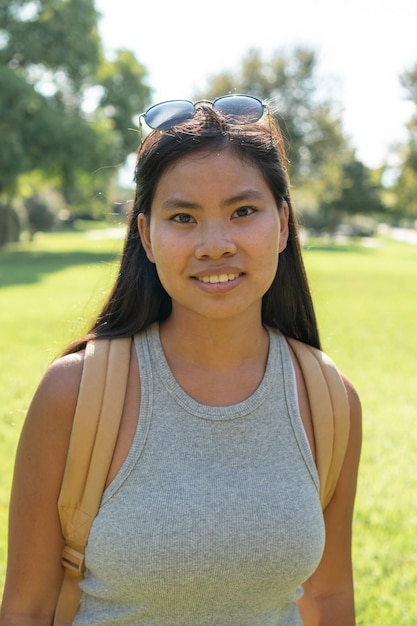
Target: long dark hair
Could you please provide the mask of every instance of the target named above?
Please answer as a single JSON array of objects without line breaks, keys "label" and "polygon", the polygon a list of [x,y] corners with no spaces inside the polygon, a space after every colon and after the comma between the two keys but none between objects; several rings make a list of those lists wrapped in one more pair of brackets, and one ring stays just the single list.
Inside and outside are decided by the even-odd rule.
[{"label": "long dark hair", "polygon": [[135,172],[136,191],[134,203],[128,221],[128,228],[118,274],[113,289],[87,334],[70,345],[64,353],[74,352],[83,348],[87,340],[94,337],[109,338],[129,336],[136,334],[156,321],[162,321],[170,315],[172,306],[170,297],[161,284],[154,264],[147,259],[138,231],[137,218],[141,212],[149,219],[152,201],[160,178],[166,168],[186,155],[200,151],[220,151],[227,148],[244,160],[258,167],[270,188],[280,210],[285,199],[289,208],[289,237],[286,249],[281,253],[276,275],[262,302],[262,323],[280,330],[283,334],[320,348],[319,334],[311,296],[300,247],[298,223],[291,202],[284,144],[279,127],[269,116],[254,124],[236,125],[228,124],[224,118],[210,107],[205,106],[198,109],[194,117],[170,130],[152,132],[145,140],[139,150]]}]

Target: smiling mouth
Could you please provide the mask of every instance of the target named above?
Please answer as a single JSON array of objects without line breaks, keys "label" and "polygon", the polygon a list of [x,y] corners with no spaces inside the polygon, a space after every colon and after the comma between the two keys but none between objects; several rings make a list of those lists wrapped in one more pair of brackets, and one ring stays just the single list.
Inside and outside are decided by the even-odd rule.
[{"label": "smiling mouth", "polygon": [[238,273],[231,273],[229,274],[224,274],[196,277],[196,279],[200,282],[213,284],[222,283],[226,283],[235,280],[242,274]]}]

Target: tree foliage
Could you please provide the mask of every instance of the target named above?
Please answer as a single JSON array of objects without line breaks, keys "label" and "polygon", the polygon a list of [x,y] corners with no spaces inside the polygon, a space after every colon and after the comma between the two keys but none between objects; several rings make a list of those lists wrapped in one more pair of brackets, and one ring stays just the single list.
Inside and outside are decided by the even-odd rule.
[{"label": "tree foliage", "polygon": [[151,91],[146,82],[146,71],[131,52],[119,51],[111,61],[105,58],[97,30],[98,15],[93,0],[0,0],[0,131],[2,139],[0,150],[0,193],[3,207],[8,206],[18,190],[19,178],[24,173],[40,170],[60,188],[71,210],[75,211],[82,205],[84,211],[89,200],[97,196],[97,188],[106,191],[111,175],[108,166],[120,165],[137,144],[137,134],[129,130],[133,125],[133,119],[149,102]]},{"label": "tree foliage", "polygon": [[[224,72],[211,78],[208,87],[208,95],[213,97],[230,92],[251,93],[266,101],[273,115],[277,117],[286,141],[290,176],[298,205],[308,218],[310,212],[315,214],[314,222],[328,225],[331,230],[345,217],[358,213],[374,213],[384,209],[379,199],[379,187],[372,182],[372,174],[355,156],[355,152],[344,133],[341,120],[341,108],[338,102],[326,96],[322,87],[323,78],[319,78],[317,55],[312,49],[296,48],[291,52],[275,52],[269,61],[265,61],[258,50],[251,50],[243,60],[240,70],[236,72]],[[317,214],[321,214],[321,218],[317,220]]]},{"label": "tree foliage", "polygon": [[138,118],[149,98],[149,90],[144,84],[146,73],[144,67],[138,64],[133,53],[127,50],[120,50],[113,61],[106,61],[101,65],[98,76],[98,81],[103,90],[100,100],[100,104],[107,119],[112,121],[113,129],[118,133],[119,141],[117,148],[120,154],[120,160],[130,153],[136,150],[138,143],[138,134],[131,129],[133,124],[132,113]]},{"label": "tree foliage", "polygon": [[3,33],[3,45],[0,54],[0,60],[14,70],[27,71],[31,70],[36,75],[36,68],[48,69],[59,81],[59,73],[63,72],[73,84],[77,91],[88,77],[94,75],[100,61],[100,44],[96,26],[98,15],[94,8],[94,0],[0,0],[0,27]]},{"label": "tree foliage", "polygon": [[406,96],[414,105],[414,112],[407,125],[408,137],[406,144],[402,147],[400,152],[401,160],[400,173],[395,188],[395,207],[397,214],[416,220],[417,218],[417,62],[415,66],[405,73],[401,78],[401,82],[406,92]]},{"label": "tree foliage", "polygon": [[346,150],[347,142],[342,130],[340,108],[336,103],[319,96],[317,70],[317,59],[314,51],[306,48],[297,48],[291,52],[276,52],[269,61],[265,61],[258,50],[250,50],[244,59],[239,73],[225,72],[213,78],[209,84],[209,94],[213,96],[234,91],[253,94],[269,103],[272,114],[277,117],[286,140],[288,157],[293,181],[298,183],[300,178],[317,175],[330,155]]},{"label": "tree foliage", "polygon": [[373,216],[380,215],[385,211],[384,207],[381,201],[381,187],[378,181],[373,181],[372,171],[368,168],[360,161],[353,159],[342,164],[340,181],[330,202],[325,200],[321,201],[320,208],[325,215],[330,215],[342,217],[360,215],[369,215]]}]

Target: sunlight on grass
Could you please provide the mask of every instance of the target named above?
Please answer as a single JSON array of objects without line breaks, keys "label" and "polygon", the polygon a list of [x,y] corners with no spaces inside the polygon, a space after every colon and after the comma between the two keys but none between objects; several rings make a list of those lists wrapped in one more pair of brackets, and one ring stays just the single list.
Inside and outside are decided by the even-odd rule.
[{"label": "sunlight on grass", "polygon": [[417,350],[416,322],[417,318],[417,248],[382,240],[380,248],[346,253],[310,251],[306,256],[308,270],[311,274],[324,346],[340,367],[352,379],[360,394],[363,407],[363,449],[355,519],[354,556],[358,626],[384,626],[417,624],[417,602],[414,595],[417,584],[417,474],[415,470],[417,405],[417,383],[415,357]]},{"label": "sunlight on grass", "polygon": [[2,479],[0,483],[0,590],[3,584],[6,555],[6,522],[12,470],[18,437],[31,397],[45,369],[67,343],[82,333],[107,293],[117,267],[111,263],[117,256],[121,248],[121,240],[90,240],[84,236],[71,234],[43,236],[33,243],[21,246],[9,246],[0,253],[0,352],[2,359],[2,369],[0,379],[0,469]]}]

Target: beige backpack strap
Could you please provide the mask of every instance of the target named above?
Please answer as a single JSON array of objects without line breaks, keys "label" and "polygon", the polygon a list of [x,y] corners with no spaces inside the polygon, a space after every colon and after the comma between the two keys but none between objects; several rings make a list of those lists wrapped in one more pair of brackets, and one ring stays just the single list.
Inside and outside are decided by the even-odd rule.
[{"label": "beige backpack strap", "polygon": [[308,345],[292,339],[288,340],[300,366],[305,383],[311,412],[315,443],[316,455],[316,463],[320,481],[320,500],[324,510],[332,498],[343,462],[347,446],[350,422],[350,409],[346,389],[342,379],[336,367],[330,358],[319,350]]},{"label": "beige backpack strap", "polygon": [[84,573],[84,552],[91,526],[99,507],[114,450],[124,404],[130,362],[131,338],[109,340],[100,338],[87,343],[82,376],[61,490],[58,501],[59,514],[65,542],[62,559],[62,563],[65,568],[65,574],[55,613],[54,626],[68,626],[72,623],[79,604],[81,593],[78,583]]}]

